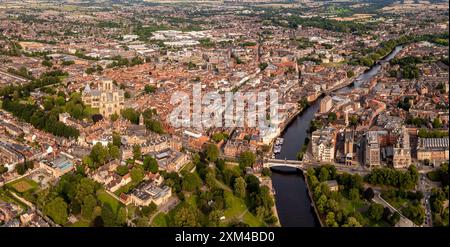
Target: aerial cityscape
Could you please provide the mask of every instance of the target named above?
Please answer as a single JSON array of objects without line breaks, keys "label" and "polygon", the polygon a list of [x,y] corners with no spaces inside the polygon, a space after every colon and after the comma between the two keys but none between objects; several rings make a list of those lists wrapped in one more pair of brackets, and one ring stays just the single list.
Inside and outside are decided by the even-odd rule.
[{"label": "aerial cityscape", "polygon": [[449,227],[449,0],[49,0],[0,0],[0,227],[237,227]]}]

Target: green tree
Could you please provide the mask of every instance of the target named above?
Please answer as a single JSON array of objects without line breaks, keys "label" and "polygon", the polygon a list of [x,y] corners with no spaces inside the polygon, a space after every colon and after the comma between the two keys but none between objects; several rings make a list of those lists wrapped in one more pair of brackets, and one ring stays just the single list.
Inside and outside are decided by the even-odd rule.
[{"label": "green tree", "polygon": [[112,113],[114,114],[110,115],[110,120],[113,122],[117,121],[119,117],[120,116],[116,113]]},{"label": "green tree", "polygon": [[7,172],[8,170],[4,165],[0,165],[0,175]]},{"label": "green tree", "polygon": [[399,213],[396,210],[391,216],[389,220],[392,226],[394,226],[399,222],[401,217]]},{"label": "green tree", "polygon": [[144,159],[143,164],[144,169],[153,173],[157,173],[159,168],[158,169],[158,164],[156,159],[150,156],[146,156]]},{"label": "green tree", "polygon": [[264,167],[262,170],[262,175],[268,177],[270,177],[272,173],[270,169],[271,168]]},{"label": "green tree", "polygon": [[319,212],[323,213],[327,202],[327,197],[325,195],[321,195],[317,201],[316,205]]},{"label": "green tree", "polygon": [[413,205],[409,204],[406,208],[402,209],[402,213],[405,214],[403,215],[412,221],[417,225],[422,225],[425,219],[425,209],[419,204],[415,204]]},{"label": "green tree", "polygon": [[146,84],[144,89],[145,93],[150,94],[154,92],[155,92],[156,88],[155,86]]},{"label": "green tree", "polygon": [[114,145],[120,148],[121,146],[121,138],[120,134],[119,134],[115,132],[114,132],[112,136],[112,141],[113,145]]},{"label": "green tree", "polygon": [[217,159],[219,155],[219,150],[217,146],[213,144],[208,144],[205,151],[206,159],[211,162],[215,162]]},{"label": "green tree", "polygon": [[196,210],[189,205],[189,204],[185,203],[178,209],[174,216],[174,225],[180,227],[196,227],[200,226],[198,219],[198,215],[197,210]]},{"label": "green tree", "polygon": [[91,219],[92,215],[92,213],[94,210],[95,206],[97,206],[97,202],[96,198],[92,195],[86,195],[83,199],[81,207],[81,211],[83,218],[87,219]]},{"label": "green tree", "polygon": [[336,121],[337,117],[336,113],[332,112],[329,112],[328,115],[328,120],[329,122],[333,122]]},{"label": "green tree", "polygon": [[234,186],[234,191],[235,195],[241,198],[245,198],[246,192],[246,187],[247,185],[244,178],[240,177],[239,177],[235,179]]},{"label": "green tree", "polygon": [[208,169],[208,173],[207,171],[205,181],[209,188],[212,189],[216,187],[216,181],[215,174],[214,170],[210,169]]},{"label": "green tree", "polygon": [[375,194],[372,188],[371,187],[367,188],[364,192],[364,198],[369,201],[370,201],[374,198]]},{"label": "green tree", "polygon": [[159,134],[163,134],[164,132],[163,126],[161,122],[157,120],[151,119],[146,119],[145,121],[145,125],[147,129],[151,131]]},{"label": "green tree", "polygon": [[347,219],[347,223],[342,226],[345,227],[360,227],[362,226],[361,223],[359,223],[357,219],[353,217],[348,217]]},{"label": "green tree", "polygon": [[149,206],[144,207],[141,209],[141,213],[145,216],[149,216],[157,210],[157,205],[153,202],[149,204]]},{"label": "green tree", "polygon": [[215,227],[220,226],[220,219],[224,214],[222,210],[212,210],[208,216],[208,226]]},{"label": "green tree", "polygon": [[116,216],[113,211],[110,205],[110,204],[105,203],[107,204],[103,204],[102,210],[101,212],[101,216],[104,222],[104,224],[107,228],[108,227],[116,226]]},{"label": "green tree", "polygon": [[98,165],[103,164],[107,161],[109,154],[107,149],[103,147],[101,143],[97,142],[92,149],[90,154],[90,158],[91,158],[95,167],[98,167]]},{"label": "green tree", "polygon": [[122,226],[126,225],[127,215],[127,213],[125,207],[120,207],[117,212],[117,215],[116,220],[117,224],[121,225]]},{"label": "green tree", "polygon": [[253,152],[249,151],[245,151],[243,152],[242,152],[239,158],[239,165],[241,169],[245,169],[245,167],[250,167],[254,164],[256,160],[256,156]]},{"label": "green tree", "polygon": [[17,164],[15,168],[18,174],[21,175],[25,174],[26,170],[25,164],[24,163],[20,163],[18,164]]},{"label": "green tree", "polygon": [[443,125],[440,119],[439,118],[435,118],[433,121],[432,126],[433,124],[433,128],[441,128]]},{"label": "green tree", "polygon": [[347,70],[347,78],[351,78],[355,76],[355,74],[353,70],[349,70],[348,72]]},{"label": "green tree", "polygon": [[327,226],[334,226],[336,223],[335,218],[335,214],[333,212],[329,212],[326,216],[326,220],[325,222]]},{"label": "green tree", "polygon": [[361,197],[360,196],[358,188],[351,188],[349,192],[349,199],[353,200],[357,200]]},{"label": "green tree", "polygon": [[217,143],[227,138],[228,136],[222,132],[218,132],[218,133],[213,134],[212,139]]},{"label": "green tree", "polygon": [[80,180],[77,184],[76,182],[75,193],[74,198],[81,202],[82,202],[84,198],[88,195],[94,195],[94,194],[96,190],[96,183],[92,180],[88,178],[84,177],[80,179]]},{"label": "green tree", "polygon": [[187,173],[182,182],[182,186],[183,190],[190,192],[194,191],[199,188],[202,184],[202,182],[199,176],[195,173]]},{"label": "green tree", "polygon": [[82,158],[82,162],[83,164],[88,166],[89,167],[93,167],[93,162],[90,156],[85,156]]},{"label": "green tree", "polygon": [[133,145],[132,151],[133,153],[133,159],[138,160],[140,160],[142,158],[141,147],[137,144]]},{"label": "green tree", "polygon": [[126,165],[119,165],[116,170],[116,173],[121,176],[122,176],[126,175],[129,171],[128,166]]},{"label": "green tree", "polygon": [[267,212],[267,211],[265,207],[261,206],[260,206],[256,208],[256,217],[261,220],[264,220],[265,216],[266,218]]},{"label": "green tree", "polygon": [[49,67],[49,68],[53,66],[53,63],[51,61],[47,60],[43,60],[42,63],[43,66]]},{"label": "green tree", "polygon": [[68,212],[68,206],[64,199],[60,197],[56,197],[44,206],[44,213],[50,217],[54,222],[61,225],[66,223],[67,222]]},{"label": "green tree", "polygon": [[324,166],[323,165],[320,169],[319,177],[318,177],[320,182],[322,182],[326,181],[330,179],[330,175],[328,169]]},{"label": "green tree", "polygon": [[120,154],[120,150],[118,146],[111,144],[110,144],[108,148],[109,148],[109,157],[113,159],[119,159],[121,155]]},{"label": "green tree", "polygon": [[372,220],[377,221],[381,220],[381,219],[383,215],[384,207],[382,205],[374,203],[372,203],[369,208],[368,211],[369,216]]},{"label": "green tree", "polygon": [[121,113],[122,117],[128,120],[132,123],[134,124],[138,124],[139,122],[139,118],[140,114],[135,110],[132,108],[126,108],[121,111]]},{"label": "green tree", "polygon": [[141,166],[140,165],[136,165],[131,169],[130,174],[131,178],[133,182],[138,183],[142,181],[144,177],[144,172]]},{"label": "green tree", "polygon": [[136,222],[136,226],[141,227],[148,227],[149,225],[149,221],[148,217],[144,217],[146,216],[138,218]]},{"label": "green tree", "polygon": [[265,62],[261,63],[259,65],[260,70],[262,71],[268,67],[268,64]]}]

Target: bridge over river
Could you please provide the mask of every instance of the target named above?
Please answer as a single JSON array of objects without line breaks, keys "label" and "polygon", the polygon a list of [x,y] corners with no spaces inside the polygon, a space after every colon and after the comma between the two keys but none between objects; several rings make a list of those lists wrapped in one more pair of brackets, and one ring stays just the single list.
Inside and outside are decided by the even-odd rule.
[{"label": "bridge over river", "polygon": [[283,167],[281,166],[288,167],[297,168],[303,170],[305,167],[302,161],[295,160],[279,159],[265,159],[263,163],[263,167],[269,168],[274,167]]}]

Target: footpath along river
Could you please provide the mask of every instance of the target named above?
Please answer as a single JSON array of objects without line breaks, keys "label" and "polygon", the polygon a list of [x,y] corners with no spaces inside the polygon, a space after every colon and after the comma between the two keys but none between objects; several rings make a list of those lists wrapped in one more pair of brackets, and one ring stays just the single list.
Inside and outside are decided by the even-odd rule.
[{"label": "footpath along river", "polygon": [[[287,227],[291,226],[310,227],[320,226],[319,222],[311,205],[311,201],[308,195],[306,184],[301,171],[288,167],[272,168],[272,181],[275,192],[276,206],[281,225]],[[308,108],[297,116],[287,127],[284,131],[281,136],[284,140],[280,153],[276,155],[276,159],[281,159],[296,160],[298,152],[303,144],[305,139],[308,135],[307,131],[311,121],[319,108],[321,96]],[[345,93],[356,87],[360,87],[363,83],[371,79],[380,71],[382,63],[388,62],[395,57],[398,52],[402,50],[402,46],[396,46],[393,51],[362,74],[357,77],[352,85],[337,90],[338,93]]]}]

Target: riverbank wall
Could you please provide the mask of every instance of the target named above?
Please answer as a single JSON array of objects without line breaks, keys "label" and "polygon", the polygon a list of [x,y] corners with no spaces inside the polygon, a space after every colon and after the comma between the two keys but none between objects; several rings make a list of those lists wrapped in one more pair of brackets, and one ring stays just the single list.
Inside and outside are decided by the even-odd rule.
[{"label": "riverbank wall", "polygon": [[313,198],[312,194],[308,181],[307,176],[305,174],[306,171],[304,171],[302,172],[306,185],[307,190],[311,201],[311,206],[313,207],[315,214],[316,217],[319,222],[319,223],[321,227],[325,227],[326,226],[323,222],[317,209],[314,198]]}]

